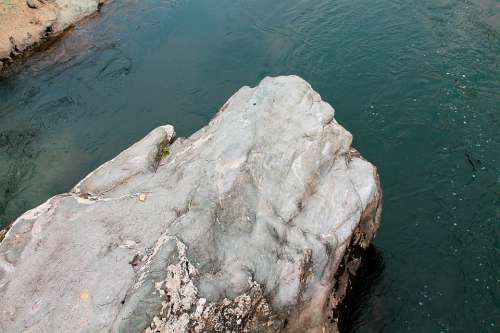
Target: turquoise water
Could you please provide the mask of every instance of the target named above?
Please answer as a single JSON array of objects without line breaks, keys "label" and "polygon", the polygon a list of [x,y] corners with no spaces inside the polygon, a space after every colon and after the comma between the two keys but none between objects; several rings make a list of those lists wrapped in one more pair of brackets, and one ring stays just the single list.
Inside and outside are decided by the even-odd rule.
[{"label": "turquoise water", "polygon": [[354,134],[354,145],[379,168],[385,192],[383,224],[361,281],[343,324],[348,332],[500,332],[500,0],[357,0],[286,0],[193,0],[189,1],[125,0],[108,3],[99,15],[81,24],[46,51],[35,56],[0,80],[0,225],[8,224],[24,211],[37,205],[52,195],[69,190],[82,177],[160,124],[173,123],[180,135],[187,136],[206,124],[223,102],[242,85],[255,85],[266,75],[297,74],[305,78],[337,111],[337,119]]}]

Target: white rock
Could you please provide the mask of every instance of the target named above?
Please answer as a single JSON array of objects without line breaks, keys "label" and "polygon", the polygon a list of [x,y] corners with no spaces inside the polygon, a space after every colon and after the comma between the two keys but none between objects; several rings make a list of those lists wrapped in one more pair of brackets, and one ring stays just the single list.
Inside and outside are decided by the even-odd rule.
[{"label": "white rock", "polygon": [[[146,330],[185,331],[189,328],[198,332],[210,330],[271,332],[283,329],[292,332],[335,332],[335,324],[328,318],[346,293],[348,273],[358,262],[345,253],[348,247],[366,248],[373,238],[380,222],[381,192],[376,169],[351,147],[352,135],[335,121],[333,109],[303,80],[295,76],[264,79],[256,88],[243,87],[229,99],[209,124],[187,139],[178,139],[169,146],[170,153],[158,163],[159,144],[170,142],[174,132],[171,126],[161,127],[89,175],[70,192],[52,198],[40,209],[26,213],[15,222],[0,247],[0,332],[90,332],[103,331],[140,332]],[[136,193],[147,193],[147,200],[139,201]],[[87,296],[85,302],[79,297],[84,290]]]}]

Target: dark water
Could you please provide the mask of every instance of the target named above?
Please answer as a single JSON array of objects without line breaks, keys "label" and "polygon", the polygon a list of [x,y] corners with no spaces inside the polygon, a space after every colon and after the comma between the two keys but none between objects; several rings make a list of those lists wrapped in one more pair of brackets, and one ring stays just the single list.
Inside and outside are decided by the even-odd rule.
[{"label": "dark water", "polygon": [[337,117],[354,135],[356,148],[379,167],[385,192],[383,226],[376,241],[377,253],[372,254],[366,281],[360,283],[346,326],[352,332],[500,332],[500,0],[309,0],[193,0],[187,1],[117,0],[105,6],[102,13],[78,27],[46,51],[29,60],[26,67],[0,80],[0,225],[6,225],[23,212],[59,192],[67,191],[82,177],[160,124],[173,123],[181,135],[188,135],[203,126],[230,95],[242,85],[254,85],[266,75],[299,74],[309,81],[337,110]]}]

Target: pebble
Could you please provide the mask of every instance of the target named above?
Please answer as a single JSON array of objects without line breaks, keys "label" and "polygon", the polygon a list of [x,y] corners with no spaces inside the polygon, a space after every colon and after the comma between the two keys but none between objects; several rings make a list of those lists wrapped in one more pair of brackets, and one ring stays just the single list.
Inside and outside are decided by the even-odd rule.
[{"label": "pebble", "polygon": [[36,0],[27,0],[26,3],[29,8],[34,9],[38,9],[40,6],[40,2],[39,2]]}]

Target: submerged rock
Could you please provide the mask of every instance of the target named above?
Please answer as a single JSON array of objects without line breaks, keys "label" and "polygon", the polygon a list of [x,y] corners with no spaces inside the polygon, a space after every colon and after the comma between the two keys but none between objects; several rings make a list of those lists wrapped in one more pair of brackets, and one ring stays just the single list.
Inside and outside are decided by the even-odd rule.
[{"label": "submerged rock", "polygon": [[9,0],[0,2],[0,70],[15,57],[21,54],[29,48],[52,36],[56,35],[62,32],[71,25],[85,17],[97,11],[103,0]]},{"label": "submerged rock", "polygon": [[354,274],[361,259],[355,256],[373,240],[380,221],[382,195],[376,168],[351,147],[352,135],[335,121],[333,109],[303,80],[295,76],[264,79],[256,88],[243,87],[228,100],[210,123],[189,138],[175,140],[173,126],[160,127],[85,178],[69,193],[56,196],[17,219],[0,245],[0,331],[63,332],[279,332],[335,332],[337,307],[345,295],[350,275]]}]

